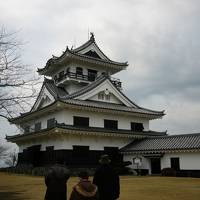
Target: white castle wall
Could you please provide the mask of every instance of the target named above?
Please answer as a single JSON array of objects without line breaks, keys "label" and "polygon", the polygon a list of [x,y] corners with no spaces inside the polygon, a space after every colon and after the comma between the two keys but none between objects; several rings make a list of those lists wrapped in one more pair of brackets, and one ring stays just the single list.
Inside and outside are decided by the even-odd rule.
[{"label": "white castle wall", "polygon": [[[179,158],[180,166],[180,170],[200,170],[200,152],[186,152],[184,153],[166,153],[161,159],[161,170],[164,168],[170,168],[171,166],[170,158]],[[142,164],[140,167],[140,169],[148,169],[150,174],[151,174],[151,160],[142,156],[139,157],[142,157]],[[138,155],[131,155],[124,155],[124,161],[128,161],[132,162],[132,165],[128,166],[133,169],[137,169],[137,165],[134,164],[132,159]]]},{"label": "white castle wall", "polygon": [[149,129],[149,122],[147,119],[134,117],[127,116],[121,115],[117,115],[105,113],[98,113],[85,111],[77,110],[64,110],[62,111],[58,111],[54,113],[51,113],[45,116],[43,116],[34,120],[33,120],[25,124],[31,126],[32,130],[34,130],[34,124],[38,122],[41,122],[42,126],[42,130],[43,129],[47,128],[47,120],[51,118],[55,118],[56,119],[58,123],[64,123],[69,125],[73,125],[73,116],[89,117],[89,126],[92,127],[104,127],[104,119],[117,120],[118,120],[118,129],[124,129],[129,130],[131,129],[131,125],[130,122],[138,122],[143,123],[144,129],[146,131],[150,130]]},{"label": "white castle wall", "polygon": [[73,149],[73,145],[77,145],[88,146],[90,150],[104,150],[104,147],[118,147],[120,148],[126,145],[132,141],[132,139],[126,138],[109,137],[95,136],[83,135],[85,136],[67,134],[67,133],[63,135],[59,135],[56,137],[50,136],[38,139],[34,139],[28,142],[19,145],[20,147],[19,151],[21,152],[26,148],[33,145],[42,145],[41,148],[42,151],[45,151],[47,146],[54,146],[55,151],[56,150],[61,149]]},{"label": "white castle wall", "polygon": [[191,152],[189,153],[177,153],[165,154],[161,160],[161,168],[171,167],[170,158],[179,158],[180,165],[180,169],[185,170],[200,170],[200,152]]}]

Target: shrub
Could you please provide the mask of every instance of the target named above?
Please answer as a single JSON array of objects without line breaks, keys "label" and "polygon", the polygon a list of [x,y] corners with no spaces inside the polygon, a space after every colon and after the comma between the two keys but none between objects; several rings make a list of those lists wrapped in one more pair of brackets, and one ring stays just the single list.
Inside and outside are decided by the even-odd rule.
[{"label": "shrub", "polygon": [[172,176],[172,177],[176,176],[176,170],[175,170],[172,168],[163,168],[161,171],[161,175],[164,176]]}]

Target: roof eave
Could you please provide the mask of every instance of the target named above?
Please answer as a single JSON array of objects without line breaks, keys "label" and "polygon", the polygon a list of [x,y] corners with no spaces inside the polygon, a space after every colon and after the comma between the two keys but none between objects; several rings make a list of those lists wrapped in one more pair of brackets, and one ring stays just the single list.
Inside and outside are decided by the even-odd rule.
[{"label": "roof eave", "polygon": [[142,154],[142,155],[154,153],[156,154],[157,153],[172,153],[187,152],[200,152],[200,148],[184,148],[182,149],[157,149],[153,150],[155,149],[149,150],[120,150],[121,153],[126,154]]},{"label": "roof eave", "polygon": [[49,69],[59,64],[62,64],[64,59],[66,61],[67,58],[70,62],[72,59],[84,61],[88,63],[101,65],[112,68],[116,70],[116,72],[118,72],[127,68],[128,64],[127,62],[123,63],[113,61],[109,61],[98,59],[97,59],[87,56],[76,53],[68,49],[59,57],[57,58],[52,58],[48,60],[46,66],[43,68],[38,68],[37,72],[41,75],[51,75],[51,74],[49,71],[51,70]]},{"label": "roof eave", "polygon": [[96,127],[80,128],[82,127],[75,127],[71,125],[55,124],[55,126],[51,128],[41,130],[38,132],[33,132],[24,134],[20,134],[12,136],[6,136],[6,140],[13,142],[21,141],[38,137],[45,135],[49,133],[67,133],[65,132],[77,134],[93,135],[97,134],[103,136],[110,136],[131,138],[142,139],[146,138],[153,134],[152,132],[133,132],[135,131],[121,129],[117,130],[112,130]]},{"label": "roof eave", "polygon": [[109,108],[105,108],[101,107],[101,108],[93,106],[80,105],[72,103],[66,102],[60,99],[56,99],[53,103],[49,105],[38,110],[32,111],[34,112],[29,112],[23,115],[19,116],[15,118],[11,118],[10,117],[9,122],[13,124],[18,124],[24,121],[26,121],[36,117],[39,115],[44,114],[47,112],[55,112],[56,109],[60,109],[62,107],[66,107],[77,108],[87,110],[97,110],[105,112],[111,112],[122,113],[130,115],[138,116],[142,117],[147,118],[150,120],[162,118],[163,114],[157,113],[151,113],[153,114],[147,113],[135,112],[131,111],[127,111]]},{"label": "roof eave", "polygon": [[47,106],[40,109],[36,110],[32,112],[31,111],[14,118],[10,118],[9,121],[12,124],[19,124],[25,121],[31,120],[33,118],[37,117],[39,115],[43,114],[47,112],[51,112],[55,110],[52,108],[59,108],[58,100],[57,100],[55,101],[49,105],[47,105]]}]

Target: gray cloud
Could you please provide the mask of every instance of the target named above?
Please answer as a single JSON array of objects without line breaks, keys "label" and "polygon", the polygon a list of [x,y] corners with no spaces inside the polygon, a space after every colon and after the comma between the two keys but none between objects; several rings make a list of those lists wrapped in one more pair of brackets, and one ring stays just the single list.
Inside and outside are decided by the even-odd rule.
[{"label": "gray cloud", "polygon": [[1,16],[0,23],[4,25],[8,30],[19,30],[20,37],[27,42],[23,49],[23,58],[25,63],[30,64],[35,68],[44,66],[46,62],[53,54],[60,55],[67,45],[79,45],[87,40],[88,34],[88,30],[95,32],[97,42],[102,49],[111,59],[121,61],[128,61],[130,66],[124,71],[116,75],[123,82],[124,88],[124,92],[132,99],[141,106],[162,110],[165,109],[167,115],[161,120],[156,120],[152,122],[152,129],[158,129],[163,130],[168,129],[170,133],[199,132],[200,128],[199,120],[200,106],[199,102],[200,96],[200,81],[199,77],[200,71],[200,61],[199,57],[200,53],[200,41],[199,37],[200,33],[199,21],[200,17],[200,2],[196,0],[129,0],[94,1],[90,0],[82,1],[78,0],[72,1],[61,0],[57,1],[42,1],[38,0],[32,1],[19,0],[15,1],[8,0],[0,2]]}]

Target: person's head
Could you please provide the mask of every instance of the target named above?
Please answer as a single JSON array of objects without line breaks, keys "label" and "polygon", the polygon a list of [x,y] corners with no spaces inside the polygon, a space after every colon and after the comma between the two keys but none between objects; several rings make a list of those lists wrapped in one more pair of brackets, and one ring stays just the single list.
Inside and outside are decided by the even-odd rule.
[{"label": "person's head", "polygon": [[55,164],[60,165],[64,165],[64,161],[61,159],[57,159],[55,162]]},{"label": "person's head", "polygon": [[89,175],[87,171],[80,171],[78,175],[79,178],[82,179],[88,179],[89,177]]},{"label": "person's head", "polygon": [[99,163],[102,164],[109,164],[111,161],[108,155],[106,154],[103,155],[102,154],[99,160]]}]

